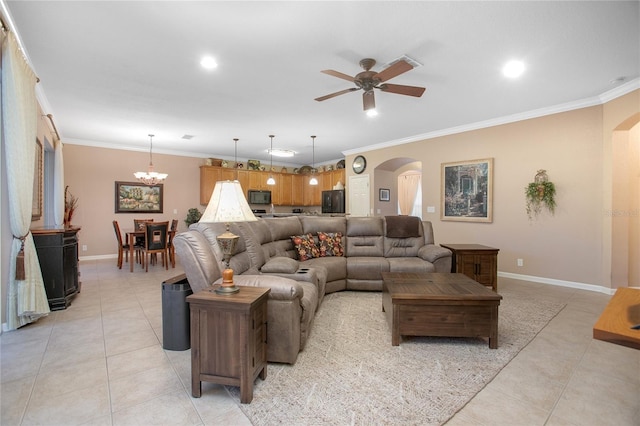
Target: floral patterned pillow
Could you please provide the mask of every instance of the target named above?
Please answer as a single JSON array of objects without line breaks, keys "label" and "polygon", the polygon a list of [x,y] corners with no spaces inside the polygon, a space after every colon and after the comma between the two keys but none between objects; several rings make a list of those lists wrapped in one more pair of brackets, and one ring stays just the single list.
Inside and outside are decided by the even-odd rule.
[{"label": "floral patterned pillow", "polygon": [[343,233],[330,233],[318,232],[319,255],[320,257],[329,256],[344,256],[344,248],[342,242]]},{"label": "floral patterned pillow", "polygon": [[298,253],[298,257],[300,261],[305,261],[312,258],[320,257],[319,249],[318,248],[311,233],[305,235],[295,236],[291,236],[292,241]]}]

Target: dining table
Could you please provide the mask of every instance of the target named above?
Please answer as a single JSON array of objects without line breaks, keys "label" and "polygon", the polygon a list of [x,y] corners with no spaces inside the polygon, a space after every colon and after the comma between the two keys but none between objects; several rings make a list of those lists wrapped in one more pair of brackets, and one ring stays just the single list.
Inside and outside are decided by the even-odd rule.
[{"label": "dining table", "polygon": [[[128,239],[129,251],[129,256],[130,272],[134,272],[134,259],[135,243],[136,237],[144,238],[145,233],[145,229],[138,230],[132,229],[128,229],[130,230],[125,230],[126,236],[127,241]],[[169,237],[168,241],[172,241],[174,236],[175,236],[176,232],[175,230],[168,230]],[[169,259],[166,260],[169,261]]]}]

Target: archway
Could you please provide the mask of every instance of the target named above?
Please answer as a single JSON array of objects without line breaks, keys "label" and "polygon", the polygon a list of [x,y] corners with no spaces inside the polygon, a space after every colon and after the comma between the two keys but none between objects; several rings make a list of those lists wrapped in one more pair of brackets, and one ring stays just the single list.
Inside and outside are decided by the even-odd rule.
[{"label": "archway", "polygon": [[[376,215],[397,215],[399,198],[402,191],[401,184],[398,178],[405,174],[422,174],[422,162],[414,158],[406,157],[397,157],[385,161],[377,166],[374,171],[373,188],[375,196],[374,200],[374,211]],[[379,197],[380,189],[389,189],[388,197]],[[387,193],[383,191],[384,196]]]},{"label": "archway", "polygon": [[612,208],[610,212],[612,234],[611,272],[612,288],[632,286],[640,286],[640,264],[637,260],[640,256],[640,114],[636,114],[623,122],[614,130],[612,137],[613,164],[612,173]]}]

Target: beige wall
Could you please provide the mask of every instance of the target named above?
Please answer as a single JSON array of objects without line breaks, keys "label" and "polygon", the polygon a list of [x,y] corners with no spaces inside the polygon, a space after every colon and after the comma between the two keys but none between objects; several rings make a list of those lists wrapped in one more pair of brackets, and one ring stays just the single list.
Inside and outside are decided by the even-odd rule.
[{"label": "beige wall", "polygon": [[[503,125],[366,152],[368,170],[375,170],[379,165],[397,157],[406,157],[410,153],[417,160],[422,161],[423,187],[423,219],[433,221],[436,243],[478,243],[500,248],[498,270],[503,272],[598,286],[611,287],[611,256],[605,251],[607,246],[611,249],[611,218],[603,217],[603,211],[611,206],[611,174],[613,157],[608,153],[612,130],[639,111],[638,90],[601,106],[596,106]],[[442,163],[477,159],[494,158],[493,223],[476,223],[445,221],[440,220],[440,172]],[[524,188],[534,177],[538,169],[546,169],[550,179],[557,187],[557,209],[555,215],[544,214],[536,220],[529,221],[525,211]],[[427,206],[436,206],[436,213],[426,213]],[[524,259],[524,266],[516,267],[517,258]],[[348,155],[346,161],[349,167],[355,155]],[[377,182],[371,182],[371,188],[378,188]],[[354,173],[347,167],[347,175]]]},{"label": "beige wall", "polygon": [[[189,208],[196,207],[203,210],[199,203],[199,166],[205,162],[200,158],[152,154],[155,170],[169,174],[164,186],[164,199],[163,214],[115,213],[115,181],[125,181],[134,182],[133,171],[146,171],[149,160],[149,152],[136,152],[67,144],[64,147],[65,184],[69,186],[69,191],[79,199],[78,206],[71,223],[82,228],[79,234],[80,256],[108,255],[117,253],[117,245],[112,224],[112,220],[118,220],[122,231],[133,228],[133,218],[152,218],[157,221],[179,219],[179,232],[187,229],[183,221]],[[87,245],[87,251],[82,251],[83,245]]]}]

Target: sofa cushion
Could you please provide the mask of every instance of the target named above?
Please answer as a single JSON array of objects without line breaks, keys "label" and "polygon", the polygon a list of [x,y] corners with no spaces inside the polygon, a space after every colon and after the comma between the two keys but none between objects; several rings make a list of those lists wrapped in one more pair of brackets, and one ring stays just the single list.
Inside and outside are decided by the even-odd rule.
[{"label": "sofa cushion", "polygon": [[312,234],[308,233],[309,234],[298,235],[290,237],[298,253],[298,258],[301,262],[310,259],[314,258],[319,257],[319,251]]},{"label": "sofa cushion", "polygon": [[320,257],[329,256],[344,256],[344,247],[342,241],[343,234],[340,232],[333,233],[327,232],[317,232],[318,238],[318,245]]},{"label": "sofa cushion", "polygon": [[381,272],[389,272],[389,262],[383,257],[349,257],[347,260],[347,275],[350,279],[367,280],[382,280]]},{"label": "sofa cushion", "polygon": [[298,269],[298,261],[287,257],[274,257],[265,263],[261,268],[261,272],[266,273],[278,273],[291,274],[295,273]]},{"label": "sofa cushion", "polygon": [[389,265],[389,272],[399,272],[422,273],[434,272],[435,268],[433,264],[418,257],[397,257],[393,258],[387,258]]},{"label": "sofa cushion", "polygon": [[311,259],[304,263],[304,267],[323,268],[326,270],[326,283],[339,280],[344,280],[347,276],[347,257],[333,256],[331,257],[322,257]]}]

